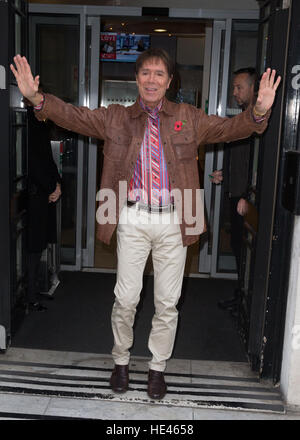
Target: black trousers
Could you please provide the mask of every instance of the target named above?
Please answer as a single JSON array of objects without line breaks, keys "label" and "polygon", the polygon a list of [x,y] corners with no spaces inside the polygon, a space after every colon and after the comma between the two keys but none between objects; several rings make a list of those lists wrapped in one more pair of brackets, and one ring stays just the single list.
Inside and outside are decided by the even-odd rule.
[{"label": "black trousers", "polygon": [[26,301],[30,303],[31,302],[33,303],[37,301],[37,295],[39,292],[38,279],[40,263],[42,252],[39,252],[35,253],[29,253],[28,256],[28,263],[27,267],[28,271],[28,283],[27,296]]},{"label": "black trousers", "polygon": [[238,288],[242,287],[241,284],[241,258],[243,242],[243,225],[244,219],[237,211],[237,207],[240,197],[234,197],[230,199],[230,210],[231,232],[231,247],[235,257],[236,261],[238,277]]}]

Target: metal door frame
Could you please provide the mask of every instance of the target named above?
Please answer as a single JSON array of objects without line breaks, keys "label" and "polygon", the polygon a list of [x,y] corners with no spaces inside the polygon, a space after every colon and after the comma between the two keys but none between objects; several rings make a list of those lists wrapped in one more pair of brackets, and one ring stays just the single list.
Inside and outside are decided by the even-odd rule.
[{"label": "metal door frame", "polygon": [[[212,149],[206,152],[205,159],[204,184],[205,205],[209,227],[212,233],[211,253],[209,249],[209,242],[206,236],[200,250],[199,263],[199,272],[209,273],[213,278],[219,278],[236,279],[236,274],[218,272],[217,267],[220,217],[221,189],[220,185],[213,187],[211,182],[209,176],[214,170],[215,157],[217,164],[217,169],[221,169],[223,162],[223,149],[221,145],[216,152]],[[232,18],[227,18],[226,21],[214,21],[211,63],[210,85],[208,115],[215,114],[219,116],[225,116],[226,112],[228,85],[228,76],[229,68],[232,22]],[[222,80],[221,95],[219,100],[217,84],[219,84],[219,72],[220,63],[223,64]],[[221,61],[221,57],[222,31],[225,31],[224,57]],[[212,206],[212,200],[213,188],[215,192],[214,204]]]},{"label": "metal door frame", "polygon": [[[237,274],[219,272],[217,267],[218,261],[219,231],[220,233],[220,216],[222,189],[221,185],[217,185],[215,189],[215,202],[214,207],[213,232],[212,254],[211,277],[216,278],[237,279]],[[222,85],[220,102],[217,109],[218,116],[226,116],[227,99],[228,91],[228,79],[230,56],[231,41],[232,23],[232,19],[227,19],[225,26],[225,34],[224,55],[223,66]],[[217,169],[223,169],[223,161],[224,153],[223,144],[217,151]]]},{"label": "metal door frame", "polygon": [[[0,23],[2,40],[8,42],[0,46],[0,68],[1,126],[2,145],[0,171],[0,200],[2,208],[0,222],[0,351],[5,351],[10,345],[16,315],[19,321],[23,318],[24,314],[17,306],[22,299],[26,286],[25,280],[26,276],[26,250],[24,236],[27,213],[26,207],[27,155],[27,138],[26,111],[22,106],[22,98],[13,75],[9,67],[16,50],[21,50],[27,57],[27,2],[23,0],[17,4],[12,1],[0,2]],[[22,127],[21,155],[22,167],[21,172],[17,173],[17,161],[19,156],[16,150],[16,127]],[[16,17],[19,17],[20,31],[19,38],[20,47],[16,47]],[[17,253],[16,245],[19,238],[21,242],[21,252]],[[22,120],[17,120],[16,116],[17,112]],[[16,269],[20,263],[19,270]]]},{"label": "metal door frame", "polygon": [[[251,319],[249,345],[248,351],[252,368],[257,370],[263,378],[272,378],[274,383],[279,383],[283,353],[283,343],[290,270],[292,241],[294,226],[294,215],[282,205],[282,194],[284,186],[284,167],[287,151],[293,151],[298,149],[297,143],[299,139],[299,110],[297,93],[292,84],[293,74],[292,69],[299,59],[299,52],[297,44],[299,40],[299,2],[292,2],[290,8],[278,8],[275,0],[269,3],[271,10],[267,19],[269,23],[267,54],[266,58],[267,66],[273,66],[282,76],[282,83],[278,91],[269,124],[269,128],[262,138],[262,153],[263,157],[260,168],[260,185],[259,215],[256,255],[253,277],[254,281],[251,308],[251,315],[256,319]],[[286,23],[288,29],[285,35],[278,36],[276,29],[283,28]],[[262,21],[266,18],[262,16]]]},{"label": "metal door frame", "polygon": [[[46,14],[55,14],[80,15],[80,21],[79,92],[79,105],[85,105],[85,83],[86,31],[87,24],[92,26],[92,53],[96,55],[99,43],[100,23],[101,15],[130,16],[142,16],[142,7],[102,6],[91,6],[36,4],[29,3],[29,13]],[[86,248],[82,249],[82,224],[83,164],[83,140],[79,136],[78,150],[77,215],[76,238],[76,265],[63,265],[62,270],[79,270],[83,267],[94,267],[95,227],[96,179],[96,163],[97,147],[94,141],[89,140],[88,167],[88,187]],[[258,19],[259,10],[217,10],[169,8],[169,18],[197,18],[215,20],[216,30],[221,24],[226,27],[226,45],[230,44],[231,19]],[[91,95],[88,102],[92,108],[98,106],[98,86],[97,71],[99,73],[99,58],[92,55],[91,70],[92,74],[91,83]],[[200,253],[199,262],[199,271],[204,272],[210,272],[211,262],[215,265],[211,276],[220,277],[227,277],[223,274],[219,275],[216,270],[216,258],[211,258],[206,249],[206,253]],[[206,182],[205,190],[209,193],[204,198],[210,207],[211,195],[210,185]],[[228,75],[229,52],[225,65],[227,72],[223,72],[223,81]],[[227,92],[224,83],[222,89],[222,109]],[[210,114],[218,110],[210,104]],[[215,68],[216,58],[212,58],[212,64]],[[214,224],[214,231],[218,228],[218,224]]]},{"label": "metal door frame", "polygon": [[[87,198],[87,214],[86,237],[86,246],[82,251],[82,266],[87,267],[94,267],[95,230],[95,223],[96,219],[95,215],[96,209],[96,184],[97,162],[97,140],[90,138],[89,141],[88,164]],[[100,17],[88,17],[87,25],[91,27],[91,46],[90,85],[89,108],[94,109],[98,107],[99,93],[99,64],[100,42]]]}]

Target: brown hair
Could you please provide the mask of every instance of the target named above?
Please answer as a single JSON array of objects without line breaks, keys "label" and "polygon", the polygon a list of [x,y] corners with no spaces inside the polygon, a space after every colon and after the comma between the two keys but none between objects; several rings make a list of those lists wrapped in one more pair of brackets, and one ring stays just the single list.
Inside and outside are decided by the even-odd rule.
[{"label": "brown hair", "polygon": [[174,64],[171,58],[167,52],[163,49],[157,48],[150,48],[142,53],[137,59],[135,65],[135,72],[137,75],[139,71],[144,63],[149,60],[154,58],[159,59],[165,64],[169,77],[172,77],[174,69]]}]

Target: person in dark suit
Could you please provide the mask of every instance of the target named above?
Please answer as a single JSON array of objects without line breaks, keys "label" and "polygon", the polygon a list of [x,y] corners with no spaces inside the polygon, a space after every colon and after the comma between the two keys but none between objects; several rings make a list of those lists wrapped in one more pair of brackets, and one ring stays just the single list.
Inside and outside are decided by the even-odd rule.
[{"label": "person in dark suit", "polygon": [[28,186],[27,223],[28,279],[28,284],[26,304],[28,310],[45,311],[46,307],[39,301],[38,275],[41,256],[43,251],[49,243],[53,243],[57,242],[56,218],[56,203],[61,195],[61,179],[56,165],[53,159],[48,124],[44,121],[40,122],[35,118],[33,108],[29,101],[24,100],[27,108],[28,122]]},{"label": "person in dark suit", "polygon": [[[242,289],[243,282],[241,272],[241,255],[243,244],[243,231],[244,217],[248,212],[249,172],[251,142],[251,137],[249,138],[230,143],[225,146],[228,162],[224,176],[222,170],[214,171],[211,176],[212,182],[216,184],[221,183],[224,178],[225,192],[229,195],[230,209],[231,237],[231,247],[236,260],[236,264],[238,277],[238,285],[234,292],[234,297],[218,302],[219,308],[232,310],[237,308],[241,300],[243,294]],[[234,72],[233,85],[233,96],[238,106],[244,111],[256,102],[259,82],[259,76],[254,67],[246,67],[238,70]]]}]

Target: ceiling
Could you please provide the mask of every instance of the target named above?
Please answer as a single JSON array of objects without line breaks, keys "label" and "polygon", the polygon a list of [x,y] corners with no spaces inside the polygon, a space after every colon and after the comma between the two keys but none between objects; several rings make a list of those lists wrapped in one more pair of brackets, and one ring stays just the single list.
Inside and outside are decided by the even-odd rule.
[{"label": "ceiling", "polygon": [[[184,20],[153,17],[120,17],[113,16],[109,17],[101,17],[101,32],[131,33],[152,35],[156,34],[178,36],[198,36],[205,35],[205,27],[210,21],[185,19]],[[158,33],[153,30],[159,28],[167,31]]]},{"label": "ceiling", "polygon": [[110,6],[117,6],[146,7],[156,7],[179,8],[224,9],[253,10],[258,10],[258,4],[257,0],[183,0],[159,0],[159,2],[152,0],[50,0],[29,0],[29,3],[42,3],[64,4]]}]

